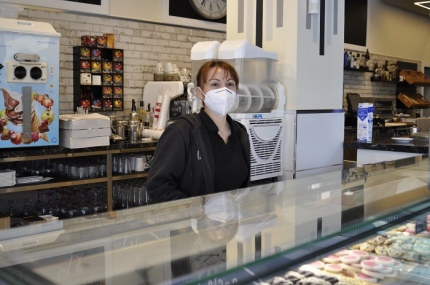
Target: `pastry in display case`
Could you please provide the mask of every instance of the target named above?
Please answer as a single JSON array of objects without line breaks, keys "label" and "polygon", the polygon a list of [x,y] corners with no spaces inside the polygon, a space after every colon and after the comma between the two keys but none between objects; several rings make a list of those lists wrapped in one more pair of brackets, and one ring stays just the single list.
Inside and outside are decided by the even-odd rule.
[{"label": "pastry in display case", "polygon": [[386,230],[382,230],[371,236],[343,248],[337,249],[333,252],[315,260],[306,263],[296,268],[279,275],[259,284],[377,284],[427,284],[430,277],[428,270],[430,258],[430,234],[428,230],[430,223],[430,212],[403,223],[393,226]]}]

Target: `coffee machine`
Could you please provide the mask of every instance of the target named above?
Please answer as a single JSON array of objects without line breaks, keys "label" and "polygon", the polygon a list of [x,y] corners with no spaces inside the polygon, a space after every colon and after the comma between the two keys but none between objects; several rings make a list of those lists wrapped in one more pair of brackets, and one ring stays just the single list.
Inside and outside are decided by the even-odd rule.
[{"label": "coffee machine", "polygon": [[145,84],[143,91],[143,100],[146,105],[150,104],[151,112],[153,107],[154,108],[157,102],[157,97],[164,94],[166,92],[170,95],[169,116],[168,120],[176,120],[181,116],[189,112],[188,102],[187,101],[186,94],[184,94],[184,83],[181,81],[152,81]]}]

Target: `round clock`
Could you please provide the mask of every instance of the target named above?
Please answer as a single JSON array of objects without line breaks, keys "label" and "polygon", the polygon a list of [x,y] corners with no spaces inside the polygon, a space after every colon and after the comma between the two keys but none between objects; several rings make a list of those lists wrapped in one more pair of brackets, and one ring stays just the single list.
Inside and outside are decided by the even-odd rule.
[{"label": "round clock", "polygon": [[190,258],[190,263],[193,274],[196,274],[198,278],[202,278],[207,277],[226,270],[226,250],[225,246],[216,247],[210,246],[204,244],[201,238],[197,238],[194,243],[192,247]]},{"label": "round clock", "polygon": [[226,16],[227,8],[226,4],[226,0],[189,0],[189,2],[195,11],[201,16],[207,19],[215,20],[223,17]]}]

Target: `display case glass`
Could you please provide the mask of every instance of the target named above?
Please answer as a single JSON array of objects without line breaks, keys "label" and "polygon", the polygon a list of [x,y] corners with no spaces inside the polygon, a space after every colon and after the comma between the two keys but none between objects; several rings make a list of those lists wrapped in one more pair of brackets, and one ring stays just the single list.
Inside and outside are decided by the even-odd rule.
[{"label": "display case glass", "polygon": [[[299,270],[306,269],[319,278],[337,278],[339,284],[371,284],[363,280],[362,269],[372,275],[368,282],[384,284],[428,284],[430,254],[428,245],[427,216],[430,212],[428,158],[417,157],[366,165],[299,179],[283,181],[199,197],[70,219],[53,221],[0,231],[0,284],[180,284],[185,283],[208,284],[251,284],[280,282],[280,277],[287,279],[294,275],[298,279]],[[350,258],[370,261],[382,256],[386,257],[358,268],[358,261],[347,263],[349,269],[339,261],[341,256],[360,256]]]}]

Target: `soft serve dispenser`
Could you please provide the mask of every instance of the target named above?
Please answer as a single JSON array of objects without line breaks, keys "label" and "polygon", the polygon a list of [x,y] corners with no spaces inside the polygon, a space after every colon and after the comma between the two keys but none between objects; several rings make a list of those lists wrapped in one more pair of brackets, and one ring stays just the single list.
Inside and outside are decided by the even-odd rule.
[{"label": "soft serve dispenser", "polygon": [[59,103],[59,42],[60,36],[49,23],[36,22],[13,19],[0,18],[0,132],[0,148],[25,147],[35,146],[58,145],[59,129],[58,109]]},{"label": "soft serve dispenser", "polygon": [[238,72],[240,83],[238,87],[238,107],[234,112],[229,114],[234,119],[242,123],[247,129],[250,138],[251,148],[251,181],[277,177],[282,175],[282,161],[283,119],[285,100],[284,87],[276,79],[276,66],[278,59],[277,53],[259,48],[246,40],[227,40],[220,44],[212,42],[201,42],[194,45],[191,51],[192,69],[192,75],[196,74],[201,65],[206,61],[215,58],[229,62]]}]

